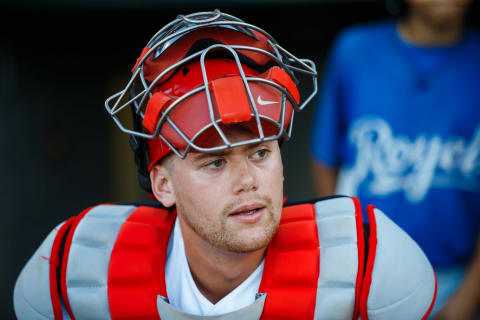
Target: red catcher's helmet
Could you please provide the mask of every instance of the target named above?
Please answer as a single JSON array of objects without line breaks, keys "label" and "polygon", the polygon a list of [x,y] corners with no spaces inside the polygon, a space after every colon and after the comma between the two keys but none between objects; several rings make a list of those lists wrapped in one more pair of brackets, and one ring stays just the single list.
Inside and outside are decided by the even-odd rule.
[{"label": "red catcher's helmet", "polygon": [[[315,65],[311,60],[297,58],[283,48],[264,30],[216,10],[212,12],[202,12],[178,17],[155,34],[143,50],[132,71],[133,75],[126,87],[106,100],[105,107],[121,130],[132,135],[131,143],[135,150],[141,149],[142,140],[146,139],[148,146],[140,153],[145,153],[145,169],[149,171],[154,164],[171,151],[183,159],[191,149],[201,152],[213,152],[242,145],[285,138],[290,139],[294,110],[301,111],[317,92],[317,86]],[[242,125],[251,131],[256,137],[247,141],[232,142],[227,139],[225,131],[232,124]],[[125,126],[118,115],[126,109],[131,109],[134,119],[132,128]],[[310,82],[311,92],[302,98],[297,88],[300,77]],[[131,98],[126,98],[128,92]]]}]

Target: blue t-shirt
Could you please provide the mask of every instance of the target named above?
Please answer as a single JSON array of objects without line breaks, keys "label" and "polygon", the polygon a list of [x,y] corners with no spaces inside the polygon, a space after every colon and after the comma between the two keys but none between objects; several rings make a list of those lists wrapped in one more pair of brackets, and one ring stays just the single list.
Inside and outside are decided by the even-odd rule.
[{"label": "blue t-shirt", "polygon": [[357,195],[363,203],[372,203],[410,234],[421,246],[435,267],[449,266],[468,261],[473,252],[480,226],[480,35],[469,28],[459,42],[447,47],[421,47],[407,43],[398,35],[395,21],[384,21],[347,29],[339,36],[332,49],[326,68],[313,126],[311,148],[313,159],[328,165],[340,168],[337,193]]}]

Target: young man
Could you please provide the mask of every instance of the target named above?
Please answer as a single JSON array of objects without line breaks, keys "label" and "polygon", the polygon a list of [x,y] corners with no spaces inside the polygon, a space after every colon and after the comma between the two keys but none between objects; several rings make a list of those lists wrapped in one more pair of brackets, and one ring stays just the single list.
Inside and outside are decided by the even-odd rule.
[{"label": "young man", "polygon": [[[131,141],[136,157],[140,183],[159,203],[142,205],[102,205],[90,208],[54,229],[27,264],[17,280],[14,295],[15,308],[18,319],[45,318],[64,319],[199,319],[206,315],[218,319],[387,319],[419,319],[428,315],[435,299],[435,278],[432,268],[421,250],[406,234],[371,205],[368,209],[369,224],[364,224],[358,200],[345,196],[293,205],[283,205],[283,169],[278,140],[289,139],[294,110],[301,111],[315,93],[316,73],[312,62],[291,55],[265,32],[234,17],[215,11],[181,16],[158,32],[143,51],[133,70],[133,78],[123,90],[106,100],[106,108],[122,130],[132,135]],[[303,76],[312,81],[314,90],[305,98],[298,93],[297,85]],[[127,128],[117,115],[130,106],[133,112],[134,127]],[[132,99],[123,98],[129,91]]]},{"label": "young man", "polygon": [[372,202],[384,209],[387,215],[415,239],[425,252],[435,269],[438,280],[438,298],[433,313],[439,308],[438,319],[471,319],[480,305],[480,216],[478,208],[480,204],[480,151],[480,92],[477,85],[480,81],[480,34],[464,25],[470,0],[410,0],[403,3],[407,12],[399,21],[389,20],[349,28],[339,36],[332,50],[320,97],[312,138],[313,171],[319,195],[327,195],[335,192],[356,195],[363,202]]}]

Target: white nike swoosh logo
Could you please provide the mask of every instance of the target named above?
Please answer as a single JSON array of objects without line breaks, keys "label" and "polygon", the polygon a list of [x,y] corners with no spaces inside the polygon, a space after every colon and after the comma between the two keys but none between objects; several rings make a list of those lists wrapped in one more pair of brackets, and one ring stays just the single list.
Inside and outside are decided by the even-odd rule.
[{"label": "white nike swoosh logo", "polygon": [[280,102],[274,101],[267,101],[263,100],[261,96],[258,96],[257,99],[257,103],[261,105],[266,105],[278,103]]}]

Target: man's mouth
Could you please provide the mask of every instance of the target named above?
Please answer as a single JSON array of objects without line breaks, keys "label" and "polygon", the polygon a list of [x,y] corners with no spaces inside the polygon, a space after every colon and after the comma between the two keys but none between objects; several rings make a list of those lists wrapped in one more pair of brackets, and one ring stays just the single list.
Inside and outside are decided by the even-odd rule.
[{"label": "man's mouth", "polygon": [[230,212],[228,216],[232,219],[238,223],[247,224],[254,224],[262,220],[266,212],[267,204],[260,202],[248,203],[250,204],[241,205],[235,208]]},{"label": "man's mouth", "polygon": [[253,210],[239,212],[237,213],[233,213],[230,215],[238,215],[242,214],[247,215],[251,215],[258,211],[259,210],[261,209],[251,209]]},{"label": "man's mouth", "polygon": [[260,209],[254,209],[252,210],[251,210],[245,213],[245,214],[250,215],[254,213]]},{"label": "man's mouth", "polygon": [[237,208],[230,213],[230,215],[242,215],[240,214],[247,215],[251,215],[260,210],[264,208],[266,206],[259,204],[251,204],[253,205],[249,205],[241,206]]}]

